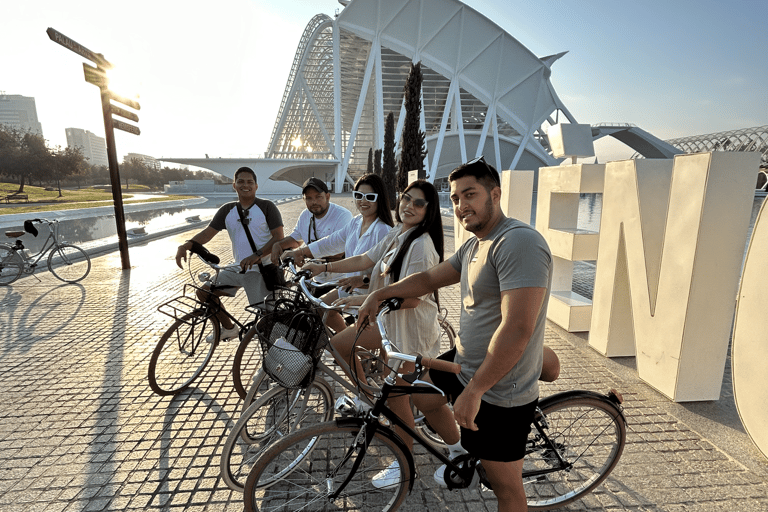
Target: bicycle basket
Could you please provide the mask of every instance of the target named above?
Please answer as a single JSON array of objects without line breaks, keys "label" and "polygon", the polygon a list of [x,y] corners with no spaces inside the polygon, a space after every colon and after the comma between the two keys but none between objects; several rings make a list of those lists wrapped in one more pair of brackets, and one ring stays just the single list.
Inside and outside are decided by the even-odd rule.
[{"label": "bicycle basket", "polygon": [[291,389],[306,388],[314,378],[315,369],[328,340],[320,315],[308,310],[277,310],[264,316],[258,320],[256,327],[263,353],[263,367],[266,373],[283,387]]},{"label": "bicycle basket", "polygon": [[310,305],[309,301],[305,298],[303,292],[297,289],[284,287],[276,287],[274,291],[270,291],[268,295],[265,297],[264,301],[246,306],[246,310],[254,314],[260,315],[266,313],[270,313],[280,309],[286,309],[292,311],[299,309],[308,309]]}]

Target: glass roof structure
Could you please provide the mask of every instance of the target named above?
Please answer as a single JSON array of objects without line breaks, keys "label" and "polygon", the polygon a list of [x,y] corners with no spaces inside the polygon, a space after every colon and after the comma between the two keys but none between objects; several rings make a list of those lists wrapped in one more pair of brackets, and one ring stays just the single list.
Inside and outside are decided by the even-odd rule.
[{"label": "glass roof structure", "polygon": [[[559,122],[576,122],[557,96],[550,81],[551,65],[563,54],[539,58],[490,20],[457,0],[353,0],[334,18],[320,14],[309,22],[298,46],[265,158],[292,160],[285,168],[271,177],[299,183],[313,174],[335,182],[337,192],[345,180],[352,181],[366,170],[369,149],[382,149],[386,114],[393,112],[396,125],[395,137],[399,140],[404,116],[403,89],[411,62],[422,62],[422,129],[426,134],[428,154],[425,163],[429,180],[443,178],[460,163],[482,154],[500,169],[531,169],[560,163],[550,153],[546,132],[548,127]],[[333,175],[328,173],[329,164],[335,164]]]}]

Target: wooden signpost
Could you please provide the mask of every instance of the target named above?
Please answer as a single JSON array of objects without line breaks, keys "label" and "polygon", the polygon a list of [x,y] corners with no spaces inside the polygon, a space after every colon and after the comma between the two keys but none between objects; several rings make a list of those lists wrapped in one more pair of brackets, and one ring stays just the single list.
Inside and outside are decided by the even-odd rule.
[{"label": "wooden signpost", "polygon": [[83,62],[85,81],[99,87],[104,121],[107,152],[114,205],[119,248],[123,271],[130,268],[125,220],[114,134],[115,128],[137,135],[141,133],[138,127],[113,118],[113,114],[135,122],[139,121],[138,115],[112,104],[113,100],[135,110],[139,110],[140,106],[138,102],[118,95],[109,90],[109,80],[105,70],[112,69],[112,65],[103,55],[92,51],[52,28],[48,28],[46,32],[51,40],[96,64],[96,68]]}]

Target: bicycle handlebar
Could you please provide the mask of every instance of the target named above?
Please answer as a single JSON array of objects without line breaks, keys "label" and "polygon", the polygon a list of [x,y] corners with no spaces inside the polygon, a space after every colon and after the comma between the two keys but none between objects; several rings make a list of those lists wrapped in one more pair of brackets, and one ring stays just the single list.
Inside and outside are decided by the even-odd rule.
[{"label": "bicycle handlebar", "polygon": [[[280,263],[280,268],[288,268],[288,270],[296,276],[300,288],[307,299],[314,305],[322,309],[331,310],[339,310],[343,308],[340,306],[329,305],[320,299],[312,295],[307,286],[306,279],[312,277],[310,272],[307,270],[298,270],[295,266],[293,258],[286,258]],[[333,283],[321,283],[324,284],[335,284]]]},{"label": "bicycle handlebar", "polygon": [[384,301],[376,319],[377,324],[382,340],[382,348],[389,359],[395,359],[406,362],[412,362],[428,368],[449,373],[459,374],[461,370],[461,365],[449,361],[412,355],[401,353],[395,350],[397,347],[388,339],[386,329],[384,322],[384,316],[390,312],[400,309],[404,299],[398,298],[392,298]]}]

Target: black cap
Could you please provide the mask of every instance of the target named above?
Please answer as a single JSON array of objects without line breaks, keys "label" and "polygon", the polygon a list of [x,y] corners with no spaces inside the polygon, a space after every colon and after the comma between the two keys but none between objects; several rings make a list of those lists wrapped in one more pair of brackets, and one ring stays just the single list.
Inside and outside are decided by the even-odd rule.
[{"label": "black cap", "polygon": [[325,182],[320,179],[316,177],[312,177],[308,179],[303,183],[302,192],[303,194],[306,193],[307,188],[311,187],[322,193],[329,193],[329,190]]}]

